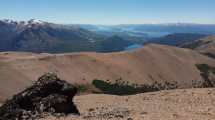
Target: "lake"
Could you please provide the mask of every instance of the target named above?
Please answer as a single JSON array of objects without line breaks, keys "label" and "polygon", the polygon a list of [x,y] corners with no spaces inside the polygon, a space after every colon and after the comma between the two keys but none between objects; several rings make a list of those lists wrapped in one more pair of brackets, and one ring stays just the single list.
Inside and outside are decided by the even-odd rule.
[{"label": "lake", "polygon": [[124,48],[124,51],[129,51],[134,50],[140,48],[144,47],[143,46],[142,44],[135,44],[128,46]]}]

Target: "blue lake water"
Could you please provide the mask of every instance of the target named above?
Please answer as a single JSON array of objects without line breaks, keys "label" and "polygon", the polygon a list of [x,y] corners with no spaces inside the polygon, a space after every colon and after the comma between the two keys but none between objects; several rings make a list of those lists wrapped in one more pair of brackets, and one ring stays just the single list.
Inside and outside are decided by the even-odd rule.
[{"label": "blue lake water", "polygon": [[142,48],[144,46],[140,44],[134,44],[129,46],[128,45],[125,49],[124,47],[124,51],[129,51],[134,50],[140,48]]}]

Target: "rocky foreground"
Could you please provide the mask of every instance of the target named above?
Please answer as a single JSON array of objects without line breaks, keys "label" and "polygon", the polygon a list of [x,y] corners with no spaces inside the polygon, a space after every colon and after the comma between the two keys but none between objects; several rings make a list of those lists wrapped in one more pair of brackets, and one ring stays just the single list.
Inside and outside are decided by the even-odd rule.
[{"label": "rocky foreground", "polygon": [[57,118],[52,116],[42,119],[43,120],[215,120],[215,89],[211,88],[212,89],[194,89],[174,90],[157,92],[147,93],[129,96],[120,96],[104,95],[100,94],[96,95],[94,94],[90,95],[76,96],[74,99],[76,105],[81,115],[77,116],[70,115],[66,117]]},{"label": "rocky foreground", "polygon": [[74,106],[73,99],[74,96],[77,92],[77,88],[74,86],[59,78],[54,74],[49,74],[49,73],[40,77],[32,86],[21,92],[15,95],[10,99],[5,102],[0,108],[0,120],[37,120],[37,119],[46,117],[47,115],[60,116],[71,114],[75,114],[79,115],[79,112],[75,105]]}]

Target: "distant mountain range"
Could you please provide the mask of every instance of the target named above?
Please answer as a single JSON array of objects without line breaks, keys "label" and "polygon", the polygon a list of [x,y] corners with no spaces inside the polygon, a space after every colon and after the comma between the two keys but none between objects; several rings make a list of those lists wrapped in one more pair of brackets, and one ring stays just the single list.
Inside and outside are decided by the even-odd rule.
[{"label": "distant mountain range", "polygon": [[180,46],[188,42],[193,42],[202,38],[215,34],[215,25],[211,24],[203,24],[183,23],[175,23],[170,24],[143,24],[123,25],[114,25],[110,26],[100,25],[79,25],[82,27],[88,30],[96,33],[102,35],[110,36],[113,35],[117,35],[127,40],[132,39],[132,41],[136,41],[136,43],[143,44],[153,43],[160,44],[175,46]]},{"label": "distant mountain range", "polygon": [[161,44],[172,45],[176,46],[182,43],[199,39],[208,35],[215,33],[215,25],[186,24],[162,24],[128,25],[116,25],[112,26],[98,25],[69,25],[57,24],[46,22],[39,20],[31,19],[33,20],[25,21],[0,20],[0,51],[19,51],[38,52],[36,53],[45,52],[53,53],[74,52],[86,51],[107,52],[113,52],[122,51],[127,48],[131,45],[142,45],[146,43],[156,43]]},{"label": "distant mountain range", "polygon": [[1,36],[0,41],[1,44],[0,49],[2,51],[8,50],[21,51],[42,52],[70,52],[74,51],[93,50],[93,51],[97,49],[95,44],[98,41],[102,40],[104,38],[91,32],[81,28],[77,26],[68,26],[56,24],[35,20],[31,20],[27,22],[17,22],[11,21],[7,20],[9,21],[0,21],[0,29],[1,27],[0,36]]},{"label": "distant mountain range", "polygon": [[[108,51],[113,52],[111,51],[122,50],[126,47],[132,43],[136,43],[137,42],[130,37],[126,37],[129,39],[120,38],[122,37],[115,35],[111,35],[107,36],[98,34],[95,32],[90,31],[77,25],[63,25],[50,23],[39,20],[32,19],[26,22],[24,21],[19,22],[10,20],[0,20],[0,51],[18,51],[39,52],[60,53],[65,52],[69,52],[92,51],[98,51],[96,52]],[[115,46],[116,42],[120,47],[119,49],[117,45]],[[113,39],[117,41],[109,40],[113,38]],[[107,47],[106,45],[107,42]]]},{"label": "distant mountain range", "polygon": [[208,34],[215,34],[215,25],[213,24],[203,24],[185,23],[172,23],[168,24],[141,24],[115,25],[110,26],[100,25],[79,25],[82,27],[91,31],[95,31],[98,33],[106,33],[110,32],[114,34],[114,33],[121,32],[132,34],[133,36],[152,37],[159,37],[170,34],[177,33],[189,33]]},{"label": "distant mountain range", "polygon": [[144,43],[146,44],[153,43],[167,45],[176,46],[180,46],[184,44],[185,43],[189,42],[193,42],[200,39],[205,37],[209,35],[194,33],[172,33],[174,34],[170,34],[162,37],[156,38],[151,39]]}]

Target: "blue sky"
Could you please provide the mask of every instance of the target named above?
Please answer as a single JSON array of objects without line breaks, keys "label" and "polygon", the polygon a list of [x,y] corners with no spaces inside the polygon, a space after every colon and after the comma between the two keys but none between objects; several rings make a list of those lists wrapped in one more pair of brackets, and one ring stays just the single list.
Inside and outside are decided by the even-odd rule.
[{"label": "blue sky", "polygon": [[215,23],[215,0],[0,0],[0,19],[4,19],[27,20],[33,18],[51,22],[60,23],[65,23],[67,24],[71,23],[100,24],[130,24],[153,23],[174,23],[178,22],[193,23]]}]

